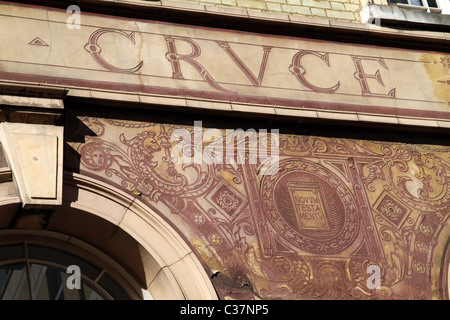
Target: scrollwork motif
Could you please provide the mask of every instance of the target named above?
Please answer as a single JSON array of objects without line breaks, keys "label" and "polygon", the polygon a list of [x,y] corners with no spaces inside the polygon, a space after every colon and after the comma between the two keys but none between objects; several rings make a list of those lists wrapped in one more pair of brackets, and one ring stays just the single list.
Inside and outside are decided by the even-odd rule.
[{"label": "scrollwork motif", "polygon": [[[97,171],[104,171],[108,177],[116,176],[121,179],[121,185],[131,190],[135,189],[152,200],[158,200],[161,195],[184,198],[206,192],[213,182],[212,168],[194,164],[183,164],[177,169],[170,157],[170,145],[166,135],[149,131],[144,131],[129,139],[123,134],[119,135],[120,141],[125,148],[123,149],[116,145],[98,138],[87,137],[87,143],[81,148],[81,159],[86,168]],[[158,152],[163,152],[162,161],[155,157]],[[183,174],[188,168],[190,173],[190,180]],[[191,179],[194,174],[195,178]]]}]

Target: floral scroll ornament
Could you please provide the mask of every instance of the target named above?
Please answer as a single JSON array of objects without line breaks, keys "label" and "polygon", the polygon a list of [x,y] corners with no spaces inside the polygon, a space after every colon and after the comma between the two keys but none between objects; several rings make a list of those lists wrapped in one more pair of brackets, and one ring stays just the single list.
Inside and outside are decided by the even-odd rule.
[{"label": "floral scroll ornament", "polygon": [[387,199],[381,204],[380,209],[381,213],[387,217],[389,219],[396,222],[401,218],[403,213],[401,208],[398,205],[398,204],[393,201],[389,199]]},{"label": "floral scroll ornament", "polygon": [[192,219],[194,223],[198,225],[202,225],[205,224],[206,220],[205,216],[203,214],[199,213],[195,213],[194,215],[193,213]]},{"label": "floral scroll ornament", "polygon": [[221,192],[220,192],[216,200],[219,206],[226,211],[231,211],[236,210],[239,204],[239,202],[233,194],[228,191],[223,191]]},{"label": "floral scroll ornament", "polygon": [[424,273],[426,271],[426,267],[422,262],[417,260],[413,260],[412,263],[412,267],[415,272],[420,273]]},{"label": "floral scroll ornament", "polygon": [[416,250],[421,253],[426,253],[428,252],[428,248],[427,244],[422,241],[416,241],[415,246]]},{"label": "floral scroll ornament", "polygon": [[223,243],[223,239],[222,238],[219,234],[215,233],[211,233],[209,237],[211,242],[216,245],[221,245]]},{"label": "floral scroll ornament", "polygon": [[[81,150],[81,161],[87,169],[95,171],[103,171],[107,177],[116,177],[120,179],[120,184],[129,190],[135,191],[157,202],[162,195],[167,198],[174,197],[185,198],[205,192],[210,188],[214,181],[213,169],[209,167],[203,168],[199,165],[193,164],[176,167],[170,156],[170,149],[172,145],[169,140],[171,135],[162,124],[159,132],[154,132],[147,130],[141,131],[128,140],[123,132],[119,137],[121,145],[109,142],[97,137],[86,137],[86,141]],[[185,172],[189,168],[193,179],[188,179]]]},{"label": "floral scroll ornament", "polygon": [[[362,180],[369,192],[374,192],[378,189],[375,183],[383,183],[384,189],[394,194],[400,199],[404,199],[410,207],[422,210],[424,206],[431,207],[437,211],[448,211],[448,207],[450,199],[450,190],[449,186],[450,176],[450,164],[445,158],[433,153],[427,153],[419,151],[417,147],[413,147],[408,145],[399,147],[389,144],[383,144],[380,149],[382,158],[374,161],[365,165]],[[389,216],[395,217],[396,211],[394,210]],[[446,152],[445,150],[438,150],[439,153]]]}]

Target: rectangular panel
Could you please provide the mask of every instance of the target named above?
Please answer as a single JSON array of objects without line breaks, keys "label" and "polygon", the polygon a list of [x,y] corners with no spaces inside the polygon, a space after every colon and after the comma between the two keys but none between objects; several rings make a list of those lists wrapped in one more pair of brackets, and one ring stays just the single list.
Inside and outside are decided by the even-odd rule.
[{"label": "rectangular panel", "polygon": [[11,134],[13,143],[15,148],[28,193],[31,198],[39,198],[56,199],[57,185],[57,163],[58,139],[56,135],[28,134],[23,134],[15,133]]},{"label": "rectangular panel", "polygon": [[48,125],[3,122],[0,126],[0,140],[7,156],[9,165],[13,173],[14,180],[18,187],[23,207],[43,207],[56,205],[60,205],[62,200],[62,171],[63,127]]},{"label": "rectangular panel", "polygon": [[449,120],[450,116],[450,78],[449,67],[450,55],[442,53],[410,50],[278,36],[273,36],[149,21],[135,20],[82,13],[80,30],[66,24],[71,15],[62,10],[4,5],[0,3],[0,30],[9,30],[0,34],[0,79],[62,85],[68,88],[83,88],[218,100],[249,104],[245,111],[260,112],[261,106],[297,109],[329,110],[345,112]]}]

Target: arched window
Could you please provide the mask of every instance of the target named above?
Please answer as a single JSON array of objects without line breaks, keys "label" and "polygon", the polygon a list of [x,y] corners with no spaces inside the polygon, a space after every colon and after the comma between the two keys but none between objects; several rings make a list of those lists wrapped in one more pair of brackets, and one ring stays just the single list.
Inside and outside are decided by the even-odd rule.
[{"label": "arched window", "polygon": [[[112,269],[102,264],[100,259],[96,259],[95,263],[74,253],[74,251],[83,252],[79,250],[68,250],[67,244],[57,246],[59,242],[38,242],[26,240],[27,241],[15,241],[5,244],[0,244],[0,300],[109,300],[113,299],[126,300],[133,298],[125,288],[116,279],[118,274],[108,270]],[[80,269],[80,273],[73,273],[68,266],[75,266]]]}]

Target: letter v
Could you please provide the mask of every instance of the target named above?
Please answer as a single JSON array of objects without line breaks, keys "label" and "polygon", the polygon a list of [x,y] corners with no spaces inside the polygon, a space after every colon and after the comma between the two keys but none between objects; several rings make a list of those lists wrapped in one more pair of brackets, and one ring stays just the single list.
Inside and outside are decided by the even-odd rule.
[{"label": "letter v", "polygon": [[248,67],[239,57],[230,46],[228,42],[222,41],[216,41],[220,47],[224,49],[226,52],[236,64],[239,68],[253,84],[255,86],[261,86],[265,71],[269,54],[272,48],[268,46],[263,46],[264,53],[262,59],[258,76],[257,78],[253,73]]}]

